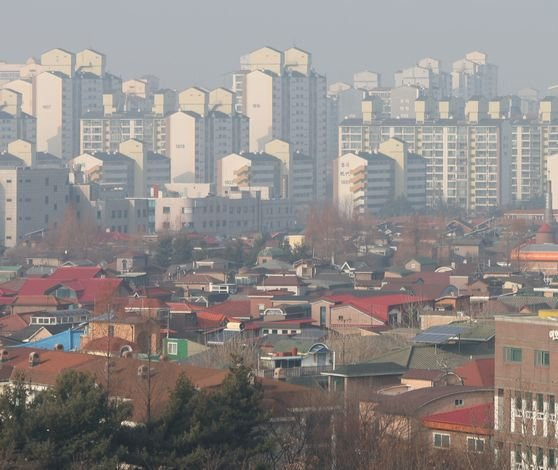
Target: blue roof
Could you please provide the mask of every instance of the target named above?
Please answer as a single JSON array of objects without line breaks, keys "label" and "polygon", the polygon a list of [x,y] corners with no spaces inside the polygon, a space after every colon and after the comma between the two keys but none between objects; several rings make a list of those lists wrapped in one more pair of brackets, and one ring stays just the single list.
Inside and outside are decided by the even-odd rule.
[{"label": "blue roof", "polygon": [[14,347],[29,347],[47,350],[51,350],[55,348],[55,346],[59,344],[63,346],[64,351],[74,351],[80,349],[80,337],[84,334],[84,330],[82,327],[70,328],[62,332],[40,340],[32,342],[26,342]]},{"label": "blue roof", "polygon": [[449,325],[440,325],[432,327],[417,335],[414,340],[415,343],[440,344],[445,343],[450,340],[457,337],[463,333],[469,330],[469,328],[463,326]]}]

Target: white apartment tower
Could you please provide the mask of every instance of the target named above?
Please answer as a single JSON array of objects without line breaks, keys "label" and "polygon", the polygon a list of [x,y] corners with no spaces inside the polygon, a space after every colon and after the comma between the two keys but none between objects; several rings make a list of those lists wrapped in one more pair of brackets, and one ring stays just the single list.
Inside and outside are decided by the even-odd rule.
[{"label": "white apartment tower", "polygon": [[220,88],[210,91],[197,87],[191,87],[180,93],[178,99],[179,111],[168,116],[167,120],[166,141],[166,155],[171,159],[171,178],[173,182],[182,183],[208,183],[215,182],[217,165],[220,159],[227,155],[248,150],[249,143],[248,139],[249,131],[248,118],[235,110],[235,96],[233,92],[224,88]]}]

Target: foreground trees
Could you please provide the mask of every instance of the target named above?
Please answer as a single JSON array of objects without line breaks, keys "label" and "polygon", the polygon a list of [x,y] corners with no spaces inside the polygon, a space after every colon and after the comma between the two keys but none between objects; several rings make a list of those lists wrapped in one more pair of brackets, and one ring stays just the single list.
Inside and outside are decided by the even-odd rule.
[{"label": "foreground trees", "polygon": [[4,468],[115,468],[124,462],[142,468],[254,468],[262,461],[266,446],[266,433],[261,431],[268,425],[268,417],[261,406],[262,390],[249,369],[239,361],[218,390],[210,392],[196,390],[186,377],[181,377],[172,392],[166,409],[160,417],[143,426],[131,426],[123,424],[130,415],[130,408],[108,397],[103,387],[98,385],[90,375],[73,371],[66,372],[60,375],[54,387],[46,391],[32,391],[23,377],[5,391],[0,400],[0,460]]}]

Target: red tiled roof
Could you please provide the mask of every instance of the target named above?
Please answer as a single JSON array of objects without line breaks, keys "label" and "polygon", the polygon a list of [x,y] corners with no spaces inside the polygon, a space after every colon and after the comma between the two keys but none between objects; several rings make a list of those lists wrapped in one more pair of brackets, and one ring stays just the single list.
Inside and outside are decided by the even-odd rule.
[{"label": "red tiled roof", "polygon": [[22,315],[18,314],[11,314],[0,318],[0,333],[4,335],[8,333],[13,333],[22,329],[28,326],[28,322],[26,322]]},{"label": "red tiled roof", "polygon": [[219,304],[216,304],[206,308],[203,308],[203,311],[222,314],[228,316],[250,316],[250,300],[230,300]]},{"label": "red tiled roof", "polygon": [[101,273],[102,269],[98,266],[63,266],[65,267],[60,267],[53,273],[49,277],[49,279],[69,280],[80,279],[88,279],[97,277]]},{"label": "red tiled roof", "polygon": [[117,291],[123,284],[123,280],[119,278],[91,278],[89,279],[83,279],[79,281],[83,286],[83,292],[79,297],[80,303],[93,303],[96,301],[102,301],[115,295]]},{"label": "red tiled roof", "polygon": [[492,434],[493,430],[493,425],[494,409],[492,403],[488,403],[465,408],[463,408],[448,412],[434,414],[423,418],[423,424],[429,428],[440,429],[451,429],[455,430],[455,427],[461,428],[462,432],[470,432],[478,434]]},{"label": "red tiled roof", "polygon": [[171,310],[169,311],[173,312],[188,313],[199,310],[201,308],[198,306],[192,305],[187,303],[177,302],[166,302],[166,306]]},{"label": "red tiled roof", "polygon": [[457,375],[463,380],[463,384],[469,386],[485,386],[490,388],[494,387],[495,363],[493,358],[482,358],[472,360],[465,363],[455,369],[454,372]]},{"label": "red tiled roof", "polygon": [[34,306],[43,307],[52,306],[71,305],[73,302],[69,300],[59,299],[54,296],[50,295],[18,295],[13,305],[20,306]]},{"label": "red tiled roof", "polygon": [[61,285],[62,282],[58,279],[46,278],[27,278],[24,283],[19,290],[18,295],[44,295],[46,291],[51,289],[56,286]]},{"label": "red tiled roof", "polygon": [[227,319],[225,315],[221,314],[202,311],[196,313],[197,323],[199,327],[205,329],[212,328],[216,328],[222,326],[226,323]]},{"label": "red tiled roof", "polygon": [[403,305],[422,302],[429,299],[417,296],[403,294],[381,295],[374,295],[365,297],[348,294],[340,294],[326,297],[322,300],[330,301],[339,304],[349,304],[356,308],[362,312],[386,323],[388,322],[388,317],[389,311],[392,306]]},{"label": "red tiled roof", "polygon": [[0,296],[0,306],[4,306],[11,305],[13,304],[16,298],[17,297],[11,296]]}]

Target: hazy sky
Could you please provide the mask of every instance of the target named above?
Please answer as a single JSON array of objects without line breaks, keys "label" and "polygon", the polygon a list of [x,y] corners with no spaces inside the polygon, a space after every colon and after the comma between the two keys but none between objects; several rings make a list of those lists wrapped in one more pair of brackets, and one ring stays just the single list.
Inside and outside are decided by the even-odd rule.
[{"label": "hazy sky", "polygon": [[163,86],[181,89],[191,85],[210,86],[225,84],[226,74],[238,68],[239,56],[264,45],[282,48],[296,45],[313,53],[315,68],[328,76],[329,82],[350,79],[354,71],[368,69],[380,72],[391,83],[394,70],[412,65],[420,58],[430,56],[443,60],[447,66],[470,50],[480,49],[488,53],[490,61],[500,66],[500,91],[509,92],[528,86],[543,89],[558,82],[557,26],[558,4],[555,0],[363,0],[157,0],[16,0],[2,5],[0,11],[5,20],[0,31],[0,59],[19,62],[54,47],[76,51],[89,46],[107,54],[109,71],[127,78],[149,73],[159,75]]}]

